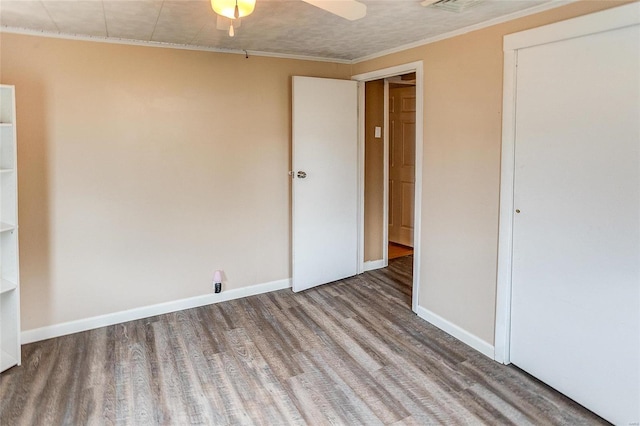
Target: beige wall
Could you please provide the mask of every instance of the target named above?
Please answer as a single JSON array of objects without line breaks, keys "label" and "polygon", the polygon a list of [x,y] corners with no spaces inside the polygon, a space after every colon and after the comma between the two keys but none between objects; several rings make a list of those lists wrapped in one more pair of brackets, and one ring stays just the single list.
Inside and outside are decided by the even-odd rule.
[{"label": "beige wall", "polygon": [[364,261],[379,260],[383,258],[383,212],[385,200],[383,198],[384,172],[384,143],[382,138],[375,139],[374,134],[376,126],[384,128],[384,79],[365,83],[365,152],[364,237]]},{"label": "beige wall", "polygon": [[[304,75],[341,78],[412,61],[424,60],[425,110],[421,277],[420,305],[486,341],[493,342],[495,302],[502,83],[502,35],[622,4],[614,1],[583,1],[525,18],[351,66],[344,65],[188,51],[64,40],[8,34],[0,34],[0,82],[17,85],[20,247],[22,288],[22,326],[24,330],[211,292],[212,271],[224,268],[226,290],[290,277],[290,204],[288,171],[290,162],[290,75]],[[368,259],[381,257],[368,252]]]},{"label": "beige wall", "polygon": [[494,341],[500,162],[503,53],[502,42],[504,35],[626,3],[613,1],[583,1],[492,27],[354,65],[351,71],[354,75],[419,60],[424,61],[424,136],[423,181],[420,296],[419,305],[435,313],[489,343]]},{"label": "beige wall", "polygon": [[20,249],[22,292],[22,326],[23,330],[209,293],[214,269],[226,271],[225,290],[290,278],[290,186],[288,174],[290,159],[290,75],[349,78],[349,65],[242,56],[1,34],[1,83],[16,85],[18,132]]}]

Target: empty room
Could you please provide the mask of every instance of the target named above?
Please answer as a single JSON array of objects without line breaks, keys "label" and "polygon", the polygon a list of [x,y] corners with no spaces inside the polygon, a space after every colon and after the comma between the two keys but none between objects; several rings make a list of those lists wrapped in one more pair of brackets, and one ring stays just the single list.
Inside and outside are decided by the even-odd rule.
[{"label": "empty room", "polygon": [[285,425],[640,424],[640,0],[0,0],[0,425]]}]

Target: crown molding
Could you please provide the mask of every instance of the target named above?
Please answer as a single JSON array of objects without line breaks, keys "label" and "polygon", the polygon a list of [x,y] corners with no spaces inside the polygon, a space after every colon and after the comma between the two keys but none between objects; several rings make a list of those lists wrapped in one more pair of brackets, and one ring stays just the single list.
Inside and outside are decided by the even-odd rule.
[{"label": "crown molding", "polygon": [[576,2],[582,0],[551,0],[550,2],[519,11],[496,18],[476,24],[465,27],[425,39],[400,46],[395,48],[389,49],[355,59],[350,62],[356,64],[407,50],[451,38],[471,32],[527,16],[538,13]]},{"label": "crown molding", "polygon": [[320,57],[272,52],[247,50],[226,49],[203,46],[179,44],[151,41],[147,41],[84,35],[70,34],[4,26],[0,26],[0,33],[6,33],[62,39],[71,40],[96,42],[114,44],[184,50],[229,54],[287,59],[344,64],[352,64],[351,60],[335,58]]},{"label": "crown molding", "polygon": [[169,43],[152,41],[142,41],[126,39],[61,33],[57,32],[43,31],[14,27],[0,26],[0,33],[9,33],[63,39],[106,43],[139,46],[153,47],[207,52],[287,59],[345,64],[355,64],[440,41],[492,26],[573,3],[582,0],[552,0],[549,2],[516,12],[425,39],[375,53],[351,60],[340,58],[321,57],[261,51],[226,49],[211,47]]}]

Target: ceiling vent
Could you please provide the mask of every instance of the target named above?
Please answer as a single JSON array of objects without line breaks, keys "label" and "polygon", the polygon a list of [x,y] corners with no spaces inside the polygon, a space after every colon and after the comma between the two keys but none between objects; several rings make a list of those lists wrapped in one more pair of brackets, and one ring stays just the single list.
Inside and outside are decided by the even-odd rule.
[{"label": "ceiling vent", "polygon": [[455,12],[461,12],[484,1],[485,0],[424,0],[421,4],[428,7],[450,11]]}]

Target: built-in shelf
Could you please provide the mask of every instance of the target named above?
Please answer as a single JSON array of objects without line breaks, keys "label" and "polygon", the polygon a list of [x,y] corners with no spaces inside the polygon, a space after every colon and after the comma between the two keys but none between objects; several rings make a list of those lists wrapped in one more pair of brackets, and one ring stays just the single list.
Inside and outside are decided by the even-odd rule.
[{"label": "built-in shelf", "polygon": [[2,294],[16,289],[18,284],[9,280],[2,279],[0,282],[0,294]]},{"label": "built-in shelf", "polygon": [[17,178],[15,92],[14,86],[0,84],[0,223],[0,368],[1,372],[21,363],[20,320],[20,287],[18,257],[18,249]]}]

